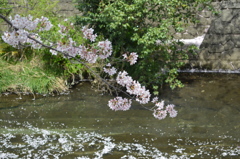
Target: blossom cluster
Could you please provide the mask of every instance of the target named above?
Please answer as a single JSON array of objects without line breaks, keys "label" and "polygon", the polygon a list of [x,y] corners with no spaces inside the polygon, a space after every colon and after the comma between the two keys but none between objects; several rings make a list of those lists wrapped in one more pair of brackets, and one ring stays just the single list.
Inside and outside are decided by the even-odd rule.
[{"label": "blossom cluster", "polygon": [[36,49],[39,49],[41,46],[35,42],[35,41],[28,38],[28,36],[33,38],[36,39],[41,42],[41,41],[40,37],[36,34],[29,35],[29,32],[25,30],[21,29],[17,30],[15,30],[11,32],[4,32],[3,36],[2,34],[2,39],[7,43],[12,46],[16,48],[18,48],[19,45],[28,43],[31,44],[32,47]]},{"label": "blossom cluster", "polygon": [[151,95],[149,91],[150,90],[145,90],[147,89],[138,82],[139,81],[133,80],[131,76],[128,76],[128,73],[125,71],[120,71],[117,76],[116,80],[118,84],[124,87],[126,87],[128,93],[136,96],[136,101],[137,101],[141,104],[146,104],[150,101],[150,97]]},{"label": "blossom cluster", "polygon": [[120,97],[116,97],[113,99],[109,100],[108,105],[110,108],[111,109],[117,111],[117,110],[121,110],[125,111],[130,109],[132,101],[131,100],[131,99],[124,98]]},{"label": "blossom cluster", "polygon": [[62,36],[66,36],[68,34],[66,34],[68,31],[67,27],[64,25],[58,24],[59,29],[60,28],[58,31]]},{"label": "blossom cluster", "polygon": [[53,26],[47,17],[36,18],[37,19],[33,20],[33,17],[30,15],[26,17],[21,17],[20,15],[16,14],[13,19],[11,16],[10,19],[9,19],[12,24],[15,28],[27,30],[31,31],[37,29],[38,27],[39,31],[49,31],[52,27]]},{"label": "blossom cluster", "polygon": [[153,116],[156,118],[161,120],[162,119],[166,118],[167,114],[168,112],[169,114],[169,116],[173,118],[177,116],[177,111],[173,108],[176,107],[172,104],[170,104],[165,107],[164,106],[164,101],[158,102],[158,99],[154,98],[152,102],[156,104],[155,105],[156,109],[154,109]]},{"label": "blossom cluster", "polygon": [[49,31],[52,27],[53,26],[49,20],[48,18],[42,16],[39,20],[38,18],[38,21],[40,26],[39,31]]},{"label": "blossom cluster", "polygon": [[88,39],[92,42],[94,42],[97,36],[97,34],[93,34],[94,32],[95,31],[91,28],[89,29],[85,26],[84,26],[81,31],[83,32],[83,37],[86,39]]},{"label": "blossom cluster", "polygon": [[58,24],[58,27],[61,28],[57,31],[61,34],[59,35],[62,35],[62,37],[69,36],[67,35],[70,30],[74,28],[74,24],[72,23],[70,23],[69,24],[68,19],[64,19],[65,24]]},{"label": "blossom cluster", "polygon": [[[67,52],[69,56],[70,55],[71,57],[75,57],[78,53],[78,52],[77,48],[74,47],[75,43],[72,39],[73,38],[69,38],[67,42],[64,42],[60,41],[56,43],[55,49],[61,52]],[[52,49],[50,51],[53,55],[57,55],[57,51],[56,51]]]},{"label": "blossom cluster", "polygon": [[[40,45],[38,44],[34,41],[28,38],[29,37],[30,37],[34,38],[40,42],[42,42],[38,34],[28,32],[30,31],[38,29],[38,31],[49,31],[52,26],[52,25],[48,18],[44,17],[38,18],[34,20],[33,20],[32,16],[24,17],[19,16],[18,14],[13,18],[10,17],[10,21],[15,28],[12,32],[5,32],[2,37],[3,40],[7,43],[17,48],[19,45],[29,43],[32,47],[36,49],[40,48]],[[81,45],[77,47],[75,42],[72,38],[68,38],[68,40],[63,41],[59,41],[55,44],[53,45],[55,49],[50,49],[50,52],[54,55],[55,55],[59,52],[61,52],[66,53],[67,57],[75,57],[76,55],[80,55],[80,57],[90,63],[95,63],[98,58],[103,59],[108,58],[112,53],[112,45],[110,41],[109,40],[101,41],[97,42],[97,47],[93,46],[89,46],[87,47],[83,45]],[[82,31],[84,36],[84,38],[89,39],[93,43],[96,39],[97,35],[93,34],[93,30],[92,28],[88,29],[87,27],[83,27]],[[59,33],[62,33],[63,36],[67,35],[68,31],[67,27],[59,24]]]},{"label": "blossom cluster", "polygon": [[[150,101],[150,97],[151,95],[149,91],[137,81],[132,79],[132,77],[130,76],[127,75],[129,74],[125,71],[121,71],[123,72],[119,72],[117,77],[116,79],[118,84],[124,87],[126,87],[126,90],[129,94],[134,95],[135,95],[137,101],[141,104],[146,104]],[[152,99],[152,101],[155,105],[156,108],[153,111],[153,116],[156,118],[161,120],[162,119],[166,118],[167,114],[168,112],[169,114],[169,116],[172,117],[172,118],[177,116],[177,111],[173,108],[176,107],[172,104],[170,104],[165,107],[164,105],[164,101],[159,102],[157,97],[156,97]],[[114,102],[109,103],[109,107],[114,110],[122,110],[120,107],[126,108],[124,107],[129,107],[129,103],[125,103],[120,100],[113,100]],[[122,104],[118,104],[119,101]]]},{"label": "blossom cluster", "polygon": [[[96,62],[98,58],[103,59],[105,59],[112,55],[112,45],[110,41],[108,40],[103,41],[99,41],[96,45],[97,46],[91,45],[87,45],[89,46],[82,45],[76,46],[76,42],[71,38],[67,38],[69,39],[63,42],[58,42],[56,48],[56,50],[51,50],[49,51],[54,55],[58,54],[57,53],[57,50],[61,52],[67,53],[68,57],[70,57],[71,58],[77,56],[75,55],[80,55],[81,58],[89,63],[94,63]],[[83,27],[82,32],[83,32],[83,36],[85,39],[89,39],[91,42],[95,42],[97,35],[95,34],[93,34],[93,29],[91,28],[89,29],[85,27]],[[58,25],[60,29],[58,32],[63,33],[63,36],[67,35],[68,30],[66,26],[62,25]]]},{"label": "blossom cluster", "polygon": [[99,50],[98,51],[99,56],[101,59],[105,59],[111,55],[112,53],[112,46],[111,42],[107,39],[108,40],[98,42],[98,46],[97,44]]},{"label": "blossom cluster", "polygon": [[4,35],[3,33],[2,39],[7,43],[13,46],[13,47],[17,47],[19,44],[20,43],[26,43],[28,34],[29,33],[22,29],[17,30],[19,31],[8,32],[4,32]]},{"label": "blossom cluster", "polygon": [[137,53],[133,52],[131,53],[130,54],[128,57],[127,53],[123,54],[124,59],[126,59],[130,64],[131,65],[135,64],[137,61],[138,57]]},{"label": "blossom cluster", "polygon": [[38,40],[41,42],[41,40],[38,34],[33,33],[29,33],[29,31],[36,30],[38,27],[39,31],[47,31],[51,29],[52,25],[48,18],[44,17],[38,18],[34,20],[33,20],[32,16],[29,15],[28,17],[22,17],[18,14],[14,16],[14,18],[10,17],[10,22],[11,22],[13,27],[18,29],[13,29],[13,31],[9,32],[4,32],[3,36],[2,34],[2,39],[7,43],[10,45],[11,45],[16,48],[20,45],[23,44],[30,43],[33,48],[37,49],[41,46],[35,43],[35,41],[28,38],[28,36],[29,36]]},{"label": "blossom cluster", "polygon": [[39,19],[31,20],[34,18],[30,15],[27,17],[21,17],[20,15],[16,14],[13,19],[11,16],[10,19],[9,19],[14,27],[18,28],[19,29],[35,30],[36,29],[39,22]]},{"label": "blossom cluster", "polygon": [[106,66],[106,67],[103,68],[103,71],[111,76],[115,74],[116,74],[117,70],[115,67],[111,67],[111,65],[109,62]]}]

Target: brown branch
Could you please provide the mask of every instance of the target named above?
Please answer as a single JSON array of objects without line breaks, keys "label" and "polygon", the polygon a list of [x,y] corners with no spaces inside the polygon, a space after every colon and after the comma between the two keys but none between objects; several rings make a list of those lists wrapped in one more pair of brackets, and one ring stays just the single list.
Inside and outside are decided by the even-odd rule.
[{"label": "brown branch", "polygon": [[1,14],[0,13],[0,18],[1,18],[8,24],[15,29],[18,30],[18,28],[14,27],[10,21],[4,16]]}]

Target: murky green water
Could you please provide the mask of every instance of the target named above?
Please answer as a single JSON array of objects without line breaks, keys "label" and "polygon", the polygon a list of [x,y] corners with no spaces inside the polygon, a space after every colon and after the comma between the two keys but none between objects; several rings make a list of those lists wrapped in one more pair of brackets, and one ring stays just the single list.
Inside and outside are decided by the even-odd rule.
[{"label": "murky green water", "polygon": [[111,96],[101,94],[91,90],[90,85],[87,83],[77,86],[69,95],[64,95],[52,97],[38,97],[34,101],[32,96],[22,96],[22,100],[15,95],[3,95],[0,99],[0,159],[5,158],[57,158],[70,159],[74,158],[81,159],[93,158],[116,159],[133,159],[186,158],[240,158],[240,76],[238,75],[194,76],[189,77],[184,73],[188,80],[184,80],[186,86],[182,89],[172,91],[164,88],[162,97],[166,102],[175,104],[179,115],[175,118],[170,118],[160,121],[154,118],[151,112],[142,108],[135,102],[131,110],[124,112],[116,112],[112,111],[108,108],[107,103]]}]

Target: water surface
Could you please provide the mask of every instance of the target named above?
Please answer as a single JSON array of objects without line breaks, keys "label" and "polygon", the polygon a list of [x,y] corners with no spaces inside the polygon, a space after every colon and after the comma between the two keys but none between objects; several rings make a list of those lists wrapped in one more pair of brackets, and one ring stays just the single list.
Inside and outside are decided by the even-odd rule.
[{"label": "water surface", "polygon": [[119,158],[126,159],[142,158],[140,159],[177,158],[239,158],[240,154],[240,76],[227,74],[223,75],[195,75],[183,74],[182,79],[186,87],[172,91],[167,88],[163,88],[161,98],[167,102],[175,104],[179,115],[175,118],[169,118],[162,120],[157,120],[152,116],[152,112],[145,109],[135,102],[131,110],[123,112],[116,112],[109,109],[107,103],[112,96],[95,92],[88,83],[81,84],[72,90],[70,94],[66,95],[47,97],[38,96],[34,101],[32,96],[22,96],[22,99],[15,95],[1,95],[0,100],[0,158],[75,158],[79,159],[94,158],[115,159]]}]

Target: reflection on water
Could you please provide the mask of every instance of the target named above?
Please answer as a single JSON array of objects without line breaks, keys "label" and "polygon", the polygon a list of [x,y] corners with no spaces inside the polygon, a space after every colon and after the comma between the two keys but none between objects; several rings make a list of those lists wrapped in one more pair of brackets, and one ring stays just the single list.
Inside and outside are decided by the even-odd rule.
[{"label": "reflection on water", "polygon": [[166,102],[175,104],[179,113],[176,118],[169,118],[159,121],[152,116],[152,112],[146,110],[139,106],[136,102],[130,111],[120,112],[111,111],[107,106],[107,101],[112,97],[107,95],[102,95],[90,89],[88,82],[78,86],[68,95],[51,97],[38,97],[34,101],[31,96],[24,96],[20,99],[14,95],[8,95],[0,97],[0,158],[75,158],[80,159],[97,158],[112,159],[119,158],[124,159],[147,158],[151,159],[166,158],[239,158],[240,154],[240,77],[237,75],[223,75],[225,76],[209,75],[204,77],[195,75],[190,77],[185,73],[182,77],[188,76],[184,88],[172,91],[166,88],[161,96]]}]

